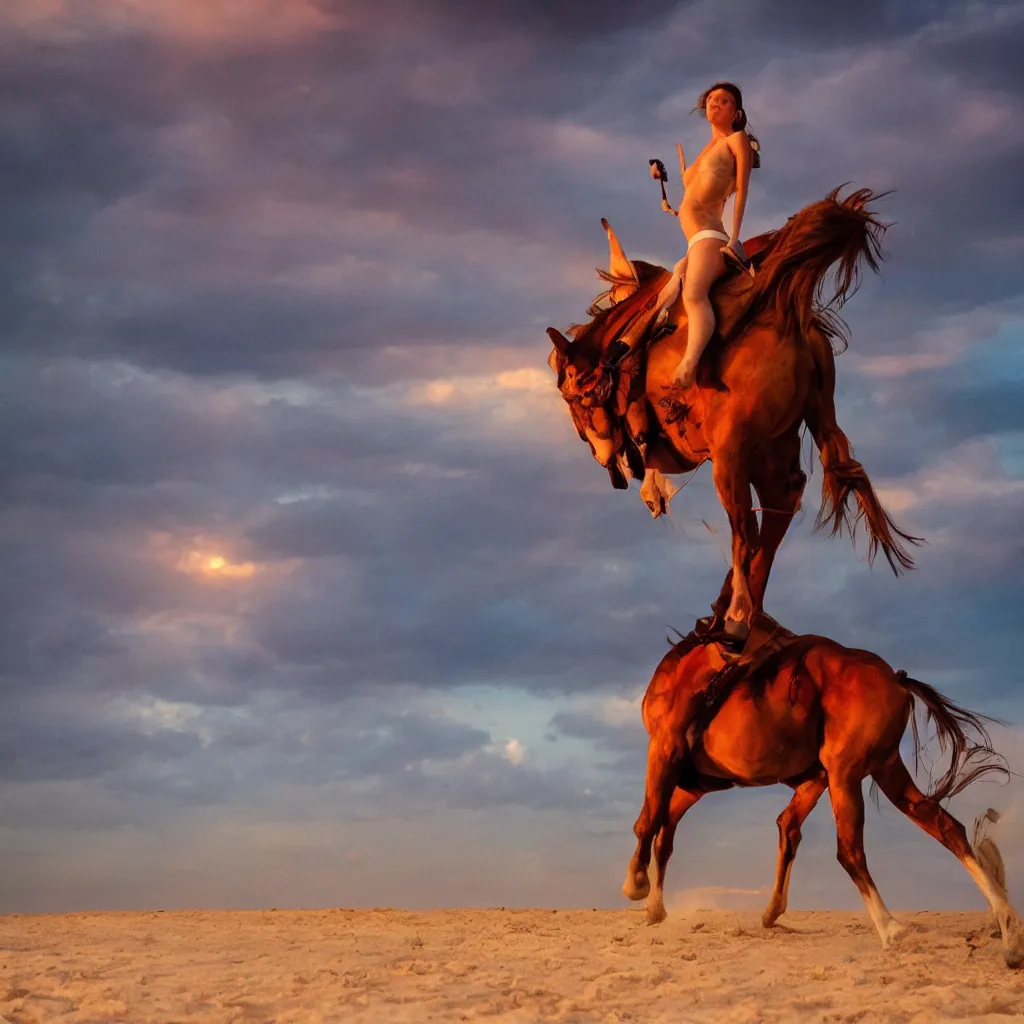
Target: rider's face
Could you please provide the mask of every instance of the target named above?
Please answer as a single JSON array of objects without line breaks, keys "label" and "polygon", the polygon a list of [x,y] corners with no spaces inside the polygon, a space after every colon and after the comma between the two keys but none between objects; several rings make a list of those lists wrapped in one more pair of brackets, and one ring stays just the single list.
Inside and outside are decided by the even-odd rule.
[{"label": "rider's face", "polygon": [[731,93],[723,89],[718,89],[707,95],[705,107],[707,119],[713,125],[722,129],[731,129],[736,113],[736,102]]}]

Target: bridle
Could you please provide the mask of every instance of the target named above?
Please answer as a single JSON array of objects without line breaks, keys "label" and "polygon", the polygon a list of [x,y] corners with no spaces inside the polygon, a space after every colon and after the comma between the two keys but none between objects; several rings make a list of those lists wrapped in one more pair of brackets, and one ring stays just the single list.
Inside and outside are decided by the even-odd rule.
[{"label": "bridle", "polygon": [[[613,440],[613,435],[610,430],[601,430],[595,425],[593,413],[597,409],[606,407],[611,400],[614,388],[613,368],[602,362],[596,367],[581,374],[574,380],[568,393],[560,385],[560,390],[563,398],[569,406],[571,416],[581,437],[586,440],[585,431],[589,431],[600,440]],[[614,418],[609,414],[609,424],[614,424]],[[564,377],[560,384],[565,384]]]}]

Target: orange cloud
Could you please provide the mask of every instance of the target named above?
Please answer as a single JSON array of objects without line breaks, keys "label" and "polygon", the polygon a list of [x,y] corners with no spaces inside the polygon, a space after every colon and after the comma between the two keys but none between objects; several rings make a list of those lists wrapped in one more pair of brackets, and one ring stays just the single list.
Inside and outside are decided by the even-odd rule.
[{"label": "orange cloud", "polygon": [[320,10],[309,0],[147,0],[95,0],[84,14],[80,0],[24,0],[4,16],[17,27],[34,32],[57,32],[63,35],[87,34],[90,30],[140,32],[203,44],[219,45],[260,41],[280,43],[338,26],[341,18]]}]

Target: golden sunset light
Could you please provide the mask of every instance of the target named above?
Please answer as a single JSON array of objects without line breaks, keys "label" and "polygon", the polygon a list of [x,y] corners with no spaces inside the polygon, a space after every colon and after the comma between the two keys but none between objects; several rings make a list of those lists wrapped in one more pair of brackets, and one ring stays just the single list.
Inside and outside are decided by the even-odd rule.
[{"label": "golden sunset light", "polygon": [[0,6],[4,80],[0,219],[11,254],[0,262],[1,570],[10,591],[0,628],[0,1023],[59,1021],[547,1024],[1024,1020],[1024,193],[1023,4],[1008,0],[824,3],[819,0],[508,0],[10,0]]},{"label": "golden sunset light", "polygon": [[233,562],[224,554],[212,554],[208,551],[189,549],[178,559],[176,570],[201,579],[248,579],[256,574],[256,564],[250,561]]}]

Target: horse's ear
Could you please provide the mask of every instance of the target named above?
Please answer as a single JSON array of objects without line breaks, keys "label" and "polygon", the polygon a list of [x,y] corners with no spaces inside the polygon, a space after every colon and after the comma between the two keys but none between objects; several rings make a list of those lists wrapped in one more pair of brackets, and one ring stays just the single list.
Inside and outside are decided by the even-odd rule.
[{"label": "horse's ear", "polygon": [[622,247],[608,221],[602,217],[601,223],[605,230],[609,241],[609,274],[619,281],[630,279],[639,286],[639,279],[634,265],[626,256]]},{"label": "horse's ear", "polygon": [[638,285],[630,280],[624,283],[616,284],[612,286],[608,293],[609,302],[613,306],[632,296],[637,291]]},{"label": "horse's ear", "polygon": [[568,356],[571,343],[562,333],[555,328],[549,327],[546,331],[555,348],[564,356]]},{"label": "horse's ear", "polygon": [[557,374],[561,374],[566,364],[571,342],[555,328],[548,328],[547,333],[554,346],[548,358],[548,366]]}]

